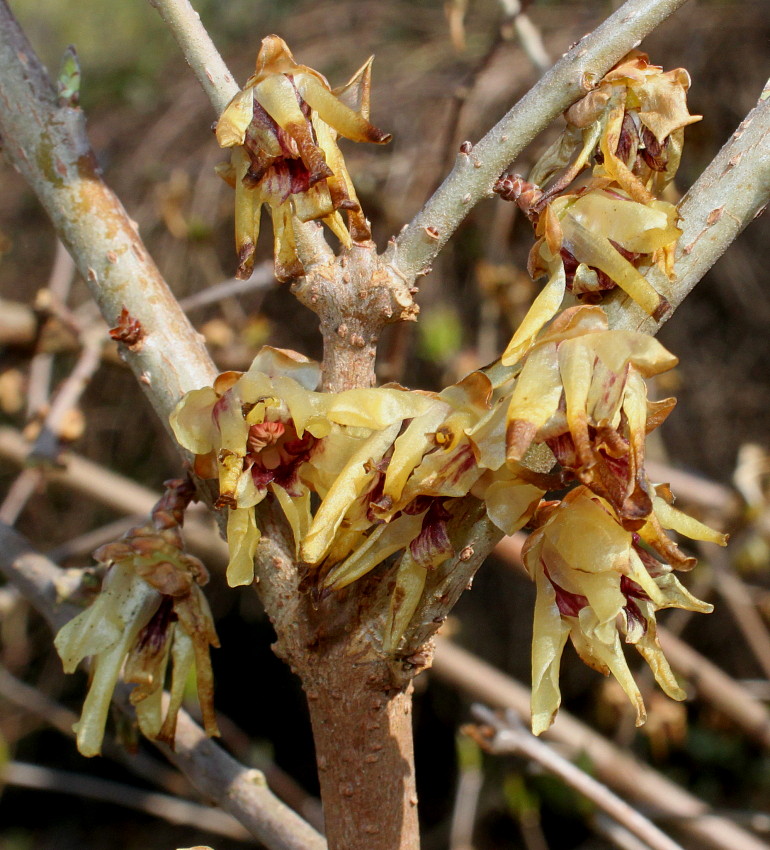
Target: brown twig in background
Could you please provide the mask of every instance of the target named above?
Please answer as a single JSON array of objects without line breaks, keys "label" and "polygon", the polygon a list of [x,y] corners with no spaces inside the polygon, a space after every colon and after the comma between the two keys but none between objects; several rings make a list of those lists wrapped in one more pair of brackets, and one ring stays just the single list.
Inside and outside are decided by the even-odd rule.
[{"label": "brown twig in background", "polygon": [[473,717],[485,725],[467,730],[484,749],[495,755],[519,755],[525,757],[559,778],[612,817],[649,846],[653,850],[682,850],[681,846],[672,840],[652,823],[601,783],[563,757],[545,742],[537,738],[523,726],[515,712],[509,710],[504,721],[486,707],[476,704],[471,709]]},{"label": "brown twig in background", "polygon": [[238,821],[221,811],[165,794],[142,790],[125,784],[72,772],[15,761],[5,762],[0,771],[0,777],[4,784],[32,789],[57,792],[126,807],[157,817],[177,825],[191,827],[239,841],[253,843],[254,839]]},{"label": "brown twig in background", "polygon": [[[545,739],[559,744],[566,752],[576,755],[582,752],[589,758],[599,779],[620,794],[646,809],[651,816],[676,823],[677,828],[700,847],[716,850],[767,850],[769,846],[729,820],[713,813],[708,805],[608,741],[562,709],[556,722],[544,735]],[[531,690],[444,638],[438,638],[432,673],[467,694],[471,699],[481,701],[496,708],[513,709],[525,723],[530,715]]]}]

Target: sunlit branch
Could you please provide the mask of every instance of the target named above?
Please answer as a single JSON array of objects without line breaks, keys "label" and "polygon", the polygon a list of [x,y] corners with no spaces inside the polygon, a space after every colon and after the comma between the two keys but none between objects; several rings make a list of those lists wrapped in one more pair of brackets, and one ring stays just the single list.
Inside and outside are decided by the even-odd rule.
[{"label": "sunlit branch", "polygon": [[[609,69],[658,25],[684,4],[685,0],[629,0],[595,30],[573,45],[564,55],[515,106],[477,143],[470,153],[459,153],[453,171],[386,252],[387,258],[410,282],[427,269],[470,210],[481,200],[492,195],[492,187],[497,179],[529,142],[571,104],[586,93]],[[438,238],[425,239],[427,227],[434,228]]]},{"label": "sunlit branch", "polygon": [[4,0],[0,5],[0,133],[4,142],[4,154],[30,184],[48,213],[62,241],[69,250],[109,326],[118,325],[123,308],[142,334],[133,344],[120,347],[164,424],[181,395],[191,389],[212,383],[214,368],[199,335],[194,331],[144,247],[134,225],[117,198],[104,183],[86,135],[84,114],[77,108],[60,104],[44,70]]},{"label": "sunlit branch", "polygon": [[[767,82],[755,107],[745,118],[722,149],[689,190],[680,204],[682,235],[679,240],[675,258],[675,278],[669,281],[660,269],[652,268],[647,276],[654,287],[664,294],[674,310],[750,222],[762,212],[770,199],[770,81]],[[671,314],[658,323],[645,314],[632,300],[624,296],[613,294],[606,305],[612,327],[637,329],[654,334]]]}]

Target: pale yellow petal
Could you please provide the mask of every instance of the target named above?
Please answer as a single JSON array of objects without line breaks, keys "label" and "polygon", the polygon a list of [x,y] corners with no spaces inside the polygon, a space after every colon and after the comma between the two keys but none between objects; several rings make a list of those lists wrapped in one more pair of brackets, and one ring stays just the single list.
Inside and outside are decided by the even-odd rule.
[{"label": "pale yellow petal", "polygon": [[254,559],[257,545],[261,535],[256,523],[255,513],[253,508],[230,510],[228,514],[227,531],[230,559],[226,572],[227,582],[232,587],[252,584],[254,577]]},{"label": "pale yellow petal", "polygon": [[391,595],[389,613],[383,636],[383,648],[385,652],[395,652],[421,600],[425,585],[427,574],[427,570],[415,562],[408,549],[402,557],[397,570],[395,587]]},{"label": "pale yellow petal", "polygon": [[391,135],[383,132],[374,126],[361,114],[354,111],[340,100],[314,76],[307,74],[297,74],[294,80],[297,90],[310,107],[317,112],[321,119],[343,136],[357,142],[372,142],[381,144],[390,141]]},{"label": "pale yellow petal", "polygon": [[561,700],[559,685],[559,670],[562,653],[570,629],[563,621],[556,604],[554,588],[539,568],[535,575],[537,594],[534,612],[532,647],[532,685],[531,708],[533,734],[539,735],[550,727],[558,711]]},{"label": "pale yellow petal", "polygon": [[718,532],[670,505],[662,498],[656,495],[653,499],[654,511],[660,523],[664,528],[675,531],[692,539],[714,543],[721,546],[726,546],[729,539],[728,535]]},{"label": "pale yellow petal", "polygon": [[511,339],[502,356],[501,360],[504,365],[511,365],[517,362],[527,351],[532,345],[537,335],[541,330],[556,314],[563,300],[566,287],[566,279],[563,264],[559,261],[554,266],[547,282],[534,301],[532,305]]},{"label": "pale yellow petal", "polygon": [[348,509],[360,493],[372,474],[368,467],[369,462],[380,460],[395,438],[400,428],[400,422],[372,435],[358,448],[334,481],[318,509],[311,526],[302,545],[302,558],[309,563],[319,563],[330,547],[336,533]]},{"label": "pale yellow petal", "polygon": [[230,147],[243,144],[248,126],[252,121],[254,116],[253,112],[254,94],[253,88],[246,88],[235,95],[225,109],[216,125],[216,138],[220,147]]},{"label": "pale yellow petal", "polygon": [[403,514],[389,523],[375,528],[365,542],[345,561],[333,568],[324,581],[324,586],[336,590],[341,589],[364,575],[387,558],[406,546],[420,533],[424,516],[424,513],[416,515]]}]

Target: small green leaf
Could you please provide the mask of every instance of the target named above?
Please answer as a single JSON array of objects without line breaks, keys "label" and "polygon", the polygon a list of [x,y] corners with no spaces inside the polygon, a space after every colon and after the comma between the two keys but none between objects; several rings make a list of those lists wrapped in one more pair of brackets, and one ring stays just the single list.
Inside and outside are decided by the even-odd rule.
[{"label": "small green leaf", "polygon": [[71,45],[65,49],[57,82],[57,92],[61,106],[77,107],[79,103],[79,97],[81,77],[81,70],[75,47]]}]

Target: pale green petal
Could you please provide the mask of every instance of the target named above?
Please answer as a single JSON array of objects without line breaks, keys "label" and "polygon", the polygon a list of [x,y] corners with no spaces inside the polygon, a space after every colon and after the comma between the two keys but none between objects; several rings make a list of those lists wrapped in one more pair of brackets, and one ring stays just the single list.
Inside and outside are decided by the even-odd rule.
[{"label": "pale green petal", "polygon": [[427,574],[427,570],[416,563],[407,549],[400,561],[396,576],[396,582],[390,601],[390,608],[387,623],[384,630],[383,643],[383,650],[390,653],[395,652],[421,600],[425,585]]},{"label": "pale green petal", "polygon": [[302,558],[309,563],[319,563],[331,546],[335,535],[347,511],[353,502],[360,494],[373,473],[367,468],[370,462],[378,462],[393,442],[400,428],[400,421],[380,432],[376,432],[357,449],[330,487],[316,513],[315,517],[302,546]]},{"label": "pale green petal", "polygon": [[142,580],[136,579],[131,595],[125,601],[124,627],[118,641],[109,648],[94,656],[91,671],[91,682],[79,721],[73,727],[77,734],[77,749],[84,755],[90,757],[100,753],[106,719],[109,712],[112,696],[126,656],[141,630],[149,621],[157,609],[161,596]]},{"label": "pale green petal", "polygon": [[142,621],[146,606],[159,605],[160,595],[134,573],[133,568],[120,564],[114,564],[106,575],[101,592],[91,606],[62,627],[53,641],[62,661],[65,672],[72,673],[85,657],[96,655],[115,645],[120,639],[128,625],[137,620]]},{"label": "pale green petal", "polygon": [[174,633],[171,651],[172,659],[172,674],[169,701],[164,726],[175,725],[175,719],[184,702],[188,678],[193,666],[195,657],[193,642],[190,636],[181,628],[176,628]]},{"label": "pale green petal", "polygon": [[254,577],[254,557],[261,534],[256,524],[255,510],[251,508],[230,510],[228,514],[227,531],[230,559],[226,572],[227,582],[232,587],[252,584]]}]

